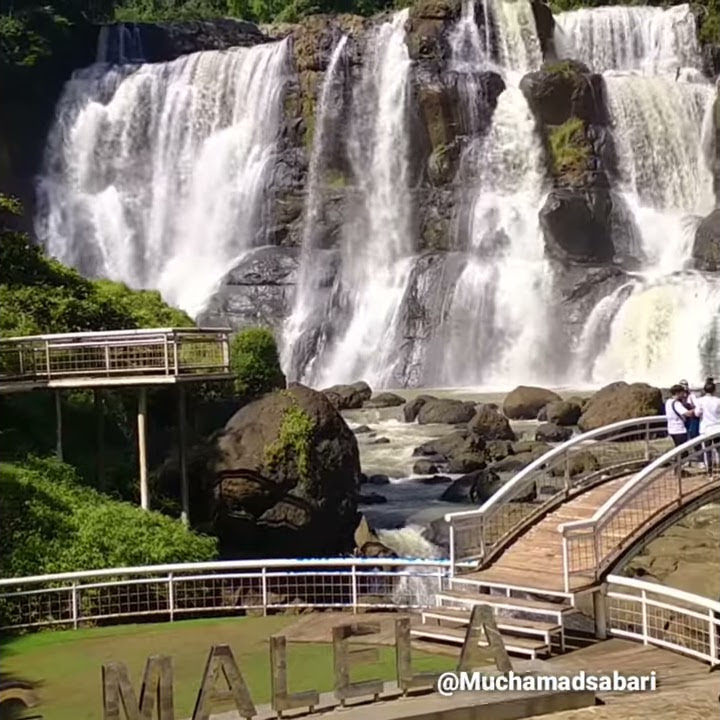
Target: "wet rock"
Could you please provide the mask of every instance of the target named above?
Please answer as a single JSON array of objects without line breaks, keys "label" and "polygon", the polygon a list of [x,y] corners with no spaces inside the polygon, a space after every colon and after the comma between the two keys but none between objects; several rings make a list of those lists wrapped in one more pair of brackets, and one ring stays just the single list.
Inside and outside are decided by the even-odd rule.
[{"label": "wet rock", "polygon": [[509,456],[492,464],[491,469],[497,473],[510,473],[515,474],[544,454],[541,452],[524,452]]},{"label": "wet rock", "polygon": [[529,441],[520,441],[518,442],[512,443],[512,450],[514,454],[527,453],[544,454],[553,448],[545,442]]},{"label": "wet rock", "polygon": [[416,420],[422,406],[429,400],[434,401],[438,399],[428,395],[421,395],[407,402],[403,408],[403,415],[405,422],[413,422]]},{"label": "wet rock", "polygon": [[458,424],[467,423],[475,414],[475,404],[471,402],[465,402],[453,399],[437,399],[435,400],[427,399],[420,408],[417,418],[419,424]]},{"label": "wet rock", "polygon": [[368,408],[382,408],[393,407],[405,404],[405,399],[393,393],[385,392],[373,396],[364,403],[363,407]]},{"label": "wet rock", "polygon": [[372,440],[367,444],[372,445],[381,445],[390,444],[391,442],[389,438],[385,437],[379,437]]},{"label": "wet rock", "polygon": [[535,419],[540,409],[550,402],[562,399],[554,392],[543,388],[531,386],[518,386],[507,395],[503,402],[503,412],[506,417],[512,419]]},{"label": "wet rock", "polygon": [[536,420],[543,422],[547,421],[547,406],[543,406],[538,412]]},{"label": "wet rock", "polygon": [[356,428],[353,429],[354,434],[358,435],[363,434],[367,434],[372,432],[372,428],[366,425],[361,425]]},{"label": "wet rock", "polygon": [[[242,407],[228,422],[216,442],[215,528],[225,551],[245,555],[260,547],[266,556],[318,556],[332,552],[341,554],[351,549],[353,528],[357,525],[356,496],[360,475],[357,441],[343,419],[324,395],[301,385],[294,385],[285,390],[268,394]],[[289,413],[301,417],[307,428],[302,446],[287,440],[286,423],[290,421]]]},{"label": "wet rock", "polygon": [[468,424],[468,427],[474,435],[486,441],[493,440],[515,440],[515,435],[511,427],[507,418],[486,406],[481,406]]},{"label": "wet rock", "polygon": [[503,459],[509,455],[513,454],[513,443],[507,440],[493,440],[486,443],[486,454],[489,461],[495,461]]},{"label": "wet rock", "polygon": [[262,247],[247,254],[225,277],[223,284],[198,319],[199,324],[207,326],[238,327],[257,325],[279,329],[292,307],[299,261],[298,250],[294,248]]},{"label": "wet rock", "polygon": [[486,468],[485,454],[469,453],[462,453],[452,457],[449,462],[447,471],[453,474],[468,473]]},{"label": "wet rock", "polygon": [[541,0],[532,0],[531,5],[542,53],[545,58],[555,58],[555,53],[554,41],[555,21],[550,6]]},{"label": "wet rock", "polygon": [[460,430],[434,440],[429,441],[418,447],[413,452],[413,456],[428,457],[428,456],[441,457],[447,461],[453,457],[462,454],[476,454],[484,456],[485,441],[476,434],[464,430]]},{"label": "wet rock", "polygon": [[359,494],[357,500],[359,504],[369,505],[382,504],[387,503],[387,498],[377,493],[367,493],[365,494]]},{"label": "wet rock", "polygon": [[616,422],[633,418],[663,414],[661,390],[644,383],[638,383],[628,384],[624,382],[617,382],[609,385],[596,392],[589,400],[578,422],[579,428],[584,432],[591,430]]},{"label": "wet rock", "polygon": [[550,442],[563,442],[571,437],[573,433],[571,429],[566,427],[562,427],[552,422],[548,422],[540,425],[535,432],[535,438],[537,441]]},{"label": "wet rock", "polygon": [[337,385],[321,390],[338,410],[353,409],[357,409],[362,407],[365,401],[369,400],[372,394],[371,389],[367,383],[361,381],[348,385]]},{"label": "wet rock", "polygon": [[712,272],[720,272],[720,209],[716,209],[701,221],[697,228],[692,253],[696,269]]},{"label": "wet rock", "polygon": [[549,193],[545,203],[540,211],[540,224],[542,229],[548,256],[563,263],[600,264],[612,262],[615,254],[612,233],[612,201],[610,191],[595,188],[582,190],[567,188],[556,188]]},{"label": "wet rock", "polygon": [[383,474],[375,474],[367,477],[366,484],[375,485],[386,485],[390,483],[390,480],[388,476]]},{"label": "wet rock", "polygon": [[416,479],[423,484],[427,485],[444,484],[452,482],[451,478],[447,476],[434,474],[436,475],[427,476],[418,478]]},{"label": "wet rock", "polygon": [[451,484],[440,497],[441,501],[449,502],[472,503],[480,504],[493,495],[503,484],[497,474],[491,469],[480,469],[460,477]]},{"label": "wet rock", "polygon": [[544,409],[544,416],[542,419],[538,414],[538,419],[547,420],[547,422],[562,426],[569,426],[576,425],[582,412],[580,404],[576,402],[566,401],[561,401],[550,402]]},{"label": "wet rock", "polygon": [[390,558],[397,557],[396,553],[382,543],[370,527],[366,519],[363,514],[354,533],[355,554],[363,557]]},{"label": "wet rock", "polygon": [[441,465],[446,462],[445,458],[441,456],[431,456],[431,457],[418,460],[413,464],[413,473],[420,475],[436,473],[439,471]]}]

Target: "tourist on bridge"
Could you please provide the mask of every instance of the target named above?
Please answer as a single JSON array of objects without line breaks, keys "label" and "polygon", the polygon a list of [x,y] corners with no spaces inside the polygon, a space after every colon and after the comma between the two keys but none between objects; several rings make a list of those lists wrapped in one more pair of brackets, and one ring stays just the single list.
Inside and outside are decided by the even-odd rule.
[{"label": "tourist on bridge", "polygon": [[[720,431],[720,398],[716,394],[717,387],[712,378],[708,378],[704,387],[705,394],[697,400],[697,406],[695,412],[699,416],[700,424],[699,430],[701,435],[706,435],[710,433]],[[713,467],[718,467],[718,446],[720,443],[717,439],[705,443],[705,465],[709,473],[713,472]]]},{"label": "tourist on bridge", "polygon": [[687,393],[683,387],[678,384],[670,388],[671,397],[666,400],[665,407],[665,413],[667,420],[667,430],[668,434],[672,439],[676,447],[682,444],[688,440],[688,436],[687,423],[689,418],[694,417],[694,410],[686,408]]},{"label": "tourist on bridge", "polygon": [[[685,402],[686,409],[695,411],[696,408],[698,403],[698,397],[690,390],[688,380],[681,380],[679,384],[684,390],[687,396]],[[700,434],[700,420],[696,413],[694,412],[692,416],[687,418],[686,425],[688,439],[692,439],[696,437]]]}]

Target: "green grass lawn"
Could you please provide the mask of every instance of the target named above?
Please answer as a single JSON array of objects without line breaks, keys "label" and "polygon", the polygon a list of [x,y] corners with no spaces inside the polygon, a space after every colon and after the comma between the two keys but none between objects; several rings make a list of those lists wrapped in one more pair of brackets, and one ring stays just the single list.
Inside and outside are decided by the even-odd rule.
[{"label": "green grass lawn", "polygon": [[[175,716],[177,720],[190,717],[210,647],[215,644],[229,644],[256,705],[270,700],[269,635],[277,633],[298,619],[292,616],[190,620],[171,623],[134,625],[39,633],[0,640],[0,670],[40,684],[41,711],[45,720],[97,720],[102,717],[101,665],[109,661],[120,661],[126,663],[137,693],[147,657],[154,654],[170,655],[173,661],[174,677]],[[308,643],[288,643],[288,678],[291,692],[313,689],[323,692],[331,690],[333,683],[332,648],[330,644]],[[352,680],[376,679],[393,680],[395,676],[395,648],[381,646],[379,663],[356,667],[353,671]],[[417,652],[413,652],[413,664],[418,671],[451,670],[456,663],[449,657]]]}]

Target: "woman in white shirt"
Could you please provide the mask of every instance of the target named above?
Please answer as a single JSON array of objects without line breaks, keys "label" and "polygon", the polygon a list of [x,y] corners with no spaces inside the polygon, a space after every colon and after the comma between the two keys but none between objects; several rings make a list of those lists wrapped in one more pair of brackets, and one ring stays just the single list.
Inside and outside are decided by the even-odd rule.
[{"label": "woman in white shirt", "polygon": [[665,413],[667,420],[667,430],[668,434],[672,439],[676,447],[684,443],[688,440],[687,427],[687,422],[689,418],[694,417],[694,410],[689,410],[685,404],[686,394],[684,388],[679,385],[675,385],[670,390],[672,396],[665,401]]},{"label": "woman in white shirt", "polygon": [[[706,435],[713,432],[720,431],[720,398],[716,394],[716,386],[714,382],[708,381],[704,388],[705,394],[697,400],[696,414],[700,417],[700,435]],[[717,465],[717,453],[718,441],[714,440],[705,444],[705,462],[708,472],[712,472],[713,465]]]}]

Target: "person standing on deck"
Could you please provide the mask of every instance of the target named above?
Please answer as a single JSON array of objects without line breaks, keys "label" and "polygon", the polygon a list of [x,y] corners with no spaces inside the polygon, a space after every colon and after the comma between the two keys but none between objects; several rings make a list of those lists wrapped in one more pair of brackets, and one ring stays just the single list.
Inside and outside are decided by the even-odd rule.
[{"label": "person standing on deck", "polygon": [[[699,415],[700,423],[699,430],[701,435],[706,435],[713,432],[720,431],[720,398],[716,394],[716,385],[710,377],[704,387],[705,395],[698,399],[695,413]],[[705,465],[709,474],[713,471],[713,467],[718,465],[717,459],[718,447],[718,441],[713,441],[705,443]]]},{"label": "person standing on deck", "polygon": [[[695,411],[698,403],[698,397],[690,390],[688,380],[681,380],[679,384],[684,390],[687,395],[685,402],[686,409]],[[686,426],[688,439],[692,439],[696,437],[700,434],[700,420],[695,412],[693,415],[687,419]]]},{"label": "person standing on deck", "polygon": [[665,413],[667,420],[667,430],[668,434],[672,439],[676,447],[682,444],[688,440],[687,421],[689,418],[694,416],[694,411],[687,408],[685,404],[686,397],[686,393],[683,387],[679,385],[674,385],[670,390],[671,396],[665,401]]}]

